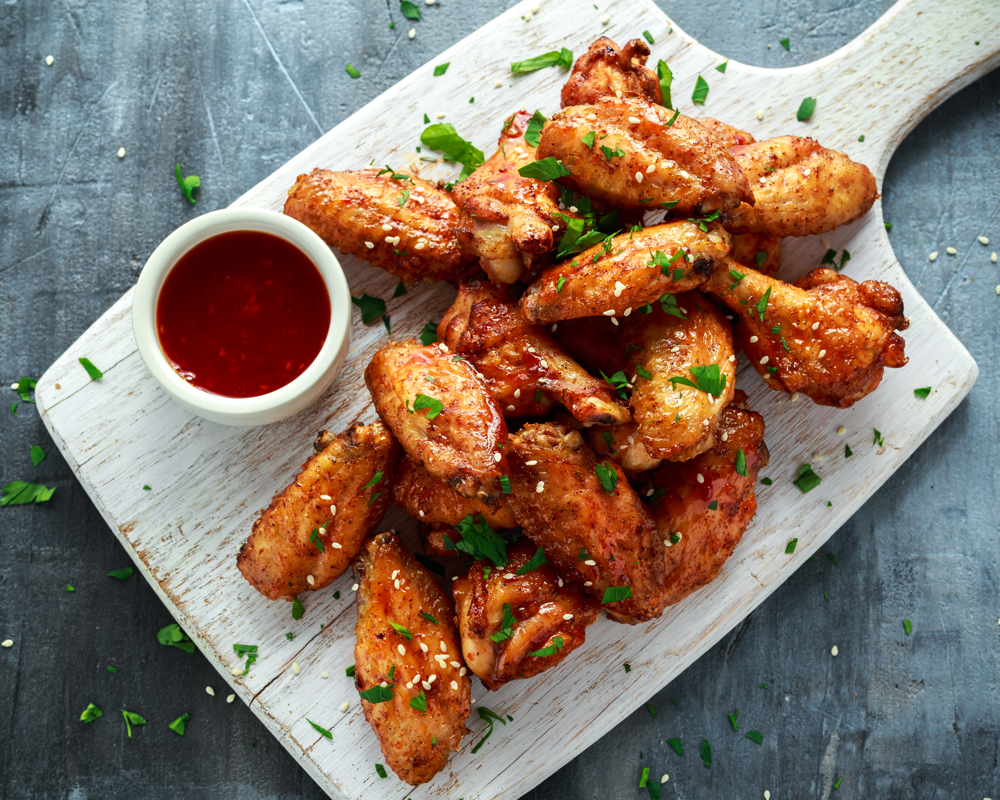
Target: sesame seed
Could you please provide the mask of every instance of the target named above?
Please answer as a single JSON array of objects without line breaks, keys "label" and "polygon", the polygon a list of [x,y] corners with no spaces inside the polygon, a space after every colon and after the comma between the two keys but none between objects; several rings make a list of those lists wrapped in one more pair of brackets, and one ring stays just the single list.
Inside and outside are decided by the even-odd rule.
[{"label": "sesame seed", "polygon": [[592,559],[587,559],[589,560],[584,561],[584,564],[588,566],[596,566],[596,561]]},{"label": "sesame seed", "polygon": [[729,361],[731,362],[735,362],[736,358],[735,354],[731,354],[728,358]]},{"label": "sesame seed", "polygon": [[452,690],[453,690],[457,691],[459,687],[458,682],[454,680],[452,680],[450,684]]},{"label": "sesame seed", "polygon": [[431,684],[430,682],[425,680],[421,682],[421,686],[426,690],[430,690],[431,688]]},{"label": "sesame seed", "polygon": [[632,307],[630,306],[631,307],[627,307],[623,313],[623,317],[628,317],[632,312]]},{"label": "sesame seed", "polygon": [[394,582],[394,588],[398,590],[399,588],[400,590],[400,583],[399,579],[396,579]]},{"label": "sesame seed", "polygon": [[728,432],[724,431],[721,435],[721,440],[724,442],[728,441]]},{"label": "sesame seed", "polygon": [[979,236],[977,239],[980,244],[985,245],[983,246],[988,245],[990,241],[988,237],[984,236]]},{"label": "sesame seed", "polygon": [[387,223],[383,223],[381,227],[382,227],[382,230],[387,232],[392,230],[392,226],[391,225]]},{"label": "sesame seed", "polygon": [[397,645],[397,649],[400,655],[405,655],[406,653],[405,648],[402,644],[398,644],[400,645]]},{"label": "sesame seed", "polygon": [[697,481],[700,485],[704,483],[704,478],[702,474],[698,472],[697,477]]},{"label": "sesame seed", "polygon": [[990,259],[991,263],[997,263],[998,258],[996,250],[990,254],[991,255]]},{"label": "sesame seed", "polygon": [[14,383],[10,385],[12,390],[17,390],[19,387],[19,383]]},{"label": "sesame seed", "polygon": [[495,454],[494,452],[494,461],[498,463],[500,462],[502,457],[500,452],[496,452]]},{"label": "sesame seed", "polygon": [[424,511],[422,510],[418,510],[418,516],[422,518],[424,515]]},{"label": "sesame seed", "polygon": [[664,541],[663,539],[663,544],[667,547],[671,547],[672,545],[672,543],[668,540],[670,539],[665,539]]},{"label": "sesame seed", "polygon": [[307,583],[311,586],[315,585],[315,579],[313,575],[309,574],[308,576],[307,574]]},{"label": "sesame seed", "polygon": [[514,405],[509,405],[505,408],[507,412],[514,412],[516,409]]},{"label": "sesame seed", "polygon": [[669,778],[669,774],[664,774],[661,778],[661,784],[667,782]]},{"label": "sesame seed", "polygon": [[557,578],[557,583],[560,588],[562,588],[564,584],[563,579],[560,577]]},{"label": "sesame seed", "polygon": [[440,645],[440,649],[443,653],[447,653],[447,647],[446,643],[442,640],[439,644]]},{"label": "sesame seed", "polygon": [[767,364],[770,358],[766,355],[760,359],[759,364],[763,365]]},{"label": "sesame seed", "polygon": [[521,389],[516,389],[514,392],[513,396],[516,398],[520,398]]},{"label": "sesame seed", "polygon": [[52,55],[48,55],[45,60],[45,62],[48,66],[52,66],[54,62],[54,58]]},{"label": "sesame seed", "polygon": [[616,312],[614,309],[609,309],[605,311],[604,310],[603,315],[612,317],[615,316]]},{"label": "sesame seed", "polygon": [[607,25],[610,21],[610,15],[606,14],[601,18],[601,23],[605,25]]},{"label": "sesame seed", "polygon": [[801,394],[797,392],[793,392],[790,398],[790,402],[796,402],[801,398]]},{"label": "sesame seed", "polygon": [[646,496],[652,496],[655,492],[654,488],[647,489]]},{"label": "sesame seed", "polygon": [[567,621],[572,620],[574,615],[571,613],[567,613],[563,615],[563,619]]},{"label": "sesame seed", "polygon": [[467,673],[467,668],[463,666],[464,667],[461,667],[459,671],[459,675],[460,677],[464,677]]},{"label": "sesame seed", "polygon": [[512,573],[504,573],[503,578],[507,580],[511,580],[515,579],[515,575]]},{"label": "sesame seed", "polygon": [[597,118],[595,113],[591,113],[586,116],[587,121],[596,121]]},{"label": "sesame seed", "polygon": [[352,592],[357,592],[357,591],[359,588],[359,584],[355,583],[352,586]]},{"label": "sesame seed", "polygon": [[340,706],[340,712],[344,712],[348,711],[349,707],[349,702],[345,701]]},{"label": "sesame seed", "polygon": [[591,581],[586,581],[584,584],[585,587],[589,587],[593,585],[593,582]]},{"label": "sesame seed", "polygon": [[425,643],[421,642],[419,646],[422,651],[426,653],[429,649],[427,645]]},{"label": "sesame seed", "polygon": [[835,644],[831,649],[831,655],[835,657],[837,656],[839,651],[837,646]]},{"label": "sesame seed", "polygon": [[715,398],[709,391],[708,396],[710,404],[715,402]]},{"label": "sesame seed", "polygon": [[536,352],[536,348],[534,346],[530,346],[527,348],[527,352],[531,353],[535,353]]},{"label": "sesame seed", "polygon": [[420,681],[421,676],[418,672],[410,681],[414,684],[418,684]]},{"label": "sesame seed", "polygon": [[1000,285],[997,285],[996,289],[996,293],[999,297],[1000,295]]},{"label": "sesame seed", "polygon": [[325,670],[320,673],[320,677],[324,679],[326,679],[329,677],[329,673]]},{"label": "sesame seed", "polygon": [[619,297],[624,289],[627,288],[622,282],[616,280],[615,284],[614,295],[616,298]]},{"label": "sesame seed", "polygon": [[531,461],[526,461],[525,464],[527,466],[534,466],[538,464],[537,460],[529,460]]},{"label": "sesame seed", "polygon": [[448,349],[447,345],[442,342],[438,344],[438,348],[443,352],[445,353],[449,352]]},{"label": "sesame seed", "polygon": [[241,666],[237,665],[231,669],[231,674],[235,677],[242,675],[244,670]]},{"label": "sesame seed", "polygon": [[437,674],[432,674],[427,679],[428,683],[432,683],[431,684],[435,682],[437,678]]},{"label": "sesame seed", "polygon": [[765,800],[770,800],[770,796],[771,796],[770,792],[767,790],[765,790],[764,795]]},{"label": "sesame seed", "polygon": [[826,351],[825,349],[821,349],[818,354],[818,358],[822,358],[826,355]]},{"label": "sesame seed", "polygon": [[331,542],[331,547],[338,550],[342,549],[342,544],[338,542],[333,542],[332,544]]},{"label": "sesame seed", "polygon": [[408,38],[412,40],[416,37],[416,32],[415,28],[411,28],[408,33]]},{"label": "sesame seed", "polygon": [[618,320],[614,317],[611,317],[611,321],[615,327],[619,326]]},{"label": "sesame seed", "polygon": [[536,486],[536,493],[542,493],[544,490],[545,486],[544,481],[539,481]]},{"label": "sesame seed", "polygon": [[820,323],[817,321],[812,324],[811,329],[814,330],[818,330]]},{"label": "sesame seed", "polygon": [[957,254],[957,250],[953,247],[947,247],[945,252],[949,255],[955,255]]},{"label": "sesame seed", "polygon": [[842,435],[846,433],[846,427],[842,425],[837,428],[836,432],[838,435]]},{"label": "sesame seed", "polygon": [[439,119],[443,119],[446,117],[446,113],[442,111],[437,113],[436,117]]},{"label": "sesame seed", "polygon": [[456,668],[454,669],[459,669],[461,666],[460,662],[456,661],[450,661],[449,663],[451,667]]},{"label": "sesame seed", "polygon": [[418,242],[415,246],[415,250],[420,251],[424,249],[425,249],[425,243],[423,242]]},{"label": "sesame seed", "polygon": [[932,262],[936,260],[938,256],[938,252],[936,251],[932,251],[929,255],[928,259]]},{"label": "sesame seed", "polygon": [[393,244],[395,238],[391,236],[387,236],[383,239],[386,243]]},{"label": "sesame seed", "polygon": [[635,179],[637,183],[641,183],[644,177],[642,172],[638,170],[635,174]]},{"label": "sesame seed", "polygon": [[226,701],[227,703],[231,703],[235,701],[236,697],[236,695],[235,694],[231,694],[227,696]]},{"label": "sesame seed", "polygon": [[755,343],[758,341],[758,337],[755,335],[750,337],[750,343]]},{"label": "sesame seed", "polygon": [[503,85],[503,81],[499,79],[496,79],[494,83],[494,87],[497,88],[501,88]]},{"label": "sesame seed", "polygon": [[756,112],[756,116],[758,120],[762,120],[764,116],[764,110],[760,109]]},{"label": "sesame seed", "polygon": [[292,667],[293,672],[297,675],[301,673],[301,668],[299,664],[297,662],[293,662]]},{"label": "sesame seed", "polygon": [[120,147],[117,153],[118,158],[120,159],[124,158],[126,152],[124,147]]},{"label": "sesame seed", "polygon": [[545,359],[541,359],[539,363],[539,364],[542,369],[547,369],[548,367],[547,361]]},{"label": "sesame seed", "polygon": [[822,461],[824,459],[824,455],[818,451],[814,451],[812,455],[812,458],[818,461]]},{"label": "sesame seed", "polygon": [[425,4],[429,6],[431,6],[435,4],[436,0],[425,0]]},{"label": "sesame seed", "polygon": [[215,695],[215,690],[210,686],[206,686],[205,690],[207,694],[214,697]]},{"label": "sesame seed", "polygon": [[629,123],[633,124],[637,124],[640,122],[639,118],[638,118],[634,116],[630,116],[628,119]]},{"label": "sesame seed", "polygon": [[655,164],[649,164],[646,169],[646,173],[648,174],[652,174],[655,170]]},{"label": "sesame seed", "polygon": [[369,249],[374,249],[375,246],[373,242],[369,241],[365,241],[365,246]]}]

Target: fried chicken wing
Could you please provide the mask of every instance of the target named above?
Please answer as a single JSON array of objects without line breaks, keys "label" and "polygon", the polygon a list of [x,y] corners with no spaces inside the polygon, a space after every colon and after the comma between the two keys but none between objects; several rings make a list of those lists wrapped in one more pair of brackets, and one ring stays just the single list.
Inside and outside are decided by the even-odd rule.
[{"label": "fried chicken wing", "polygon": [[772,276],[776,274],[780,268],[781,258],[781,238],[762,234],[747,233],[743,234],[732,234],[730,238],[731,244],[729,258],[738,263],[755,269],[763,274]]},{"label": "fried chicken wing", "polygon": [[382,268],[406,282],[447,280],[452,282],[470,271],[476,257],[462,250],[458,236],[458,210],[449,195],[423,180],[402,173],[368,170],[340,172],[314,169],[312,173],[300,175],[288,193],[284,213],[306,224],[330,245]]},{"label": "fried chicken wing", "polygon": [[452,526],[456,525],[469,515],[480,515],[493,529],[505,529],[514,528],[518,525],[506,504],[504,494],[491,506],[475,498],[463,497],[453,490],[447,482],[430,474],[427,470],[404,457],[397,466],[392,487],[392,502],[425,524]]},{"label": "fried chicken wing", "polygon": [[[509,458],[512,492],[507,501],[527,537],[544,549],[549,562],[563,575],[581,584],[588,593],[602,600],[609,591],[609,601],[604,605],[613,620],[633,624],[660,616],[666,602],[661,580],[665,547],[647,510],[616,465],[610,462],[600,464],[577,430],[568,430],[554,423],[528,424],[511,437]],[[597,472],[599,465],[607,485],[614,485],[609,494]],[[610,601],[620,593],[624,599]]]},{"label": "fried chicken wing", "polygon": [[474,497],[488,504],[494,503],[501,495],[499,477],[507,473],[505,457],[500,447],[507,438],[507,427],[501,412],[485,383],[466,360],[456,360],[443,343],[424,347],[413,339],[399,343],[391,341],[376,352],[365,372],[365,380],[379,415],[396,437],[411,460],[442,480],[464,497]]},{"label": "fried chicken wing", "polygon": [[710,273],[714,264],[729,252],[729,235],[720,225],[712,223],[704,233],[694,222],[683,220],[648,227],[633,233],[620,235],[603,245],[598,245],[544,271],[529,287],[522,300],[521,314],[533,324],[545,324],[578,317],[627,315],[647,303],[656,302],[663,294],[686,291],[700,285]]},{"label": "fried chicken wing", "polygon": [[607,458],[614,461],[630,479],[644,472],[658,468],[664,460],[653,456],[646,449],[641,437],[638,424],[633,421],[622,425],[612,426],[596,426],[586,431],[587,441],[600,460]]},{"label": "fried chicken wing", "polygon": [[650,456],[683,462],[713,445],[719,415],[732,398],[734,389],[735,365],[732,327],[719,310],[695,291],[678,295],[669,315],[656,306],[651,313],[632,317],[627,334],[632,365],[627,373],[634,384],[630,402],[641,442]]},{"label": "fried chicken wing", "polygon": [[765,422],[759,414],[744,409],[745,395],[738,391],[733,403],[722,412],[718,435],[714,446],[687,462],[665,464],[640,484],[640,495],[645,498],[662,536],[671,545],[666,552],[665,570],[669,604],[674,604],[715,578],[742,537],[757,508],[754,489],[759,470],[768,463],[768,452],[763,440]]},{"label": "fried chicken wing", "polygon": [[387,764],[403,781],[414,786],[427,782],[446,765],[448,757],[459,749],[471,707],[471,682],[461,662],[461,640],[454,622],[452,602],[428,572],[403,548],[393,533],[380,533],[367,541],[356,562],[358,577],[355,664],[355,686],[363,693],[379,687],[390,690],[390,699],[373,702],[362,694],[361,705],[368,721],[377,737]]},{"label": "fried chicken wing", "polygon": [[507,120],[500,137],[497,151],[467,178],[455,186],[452,195],[457,206],[462,211],[458,234],[465,248],[479,257],[480,264],[494,282],[509,284],[518,281],[526,261],[531,262],[531,256],[546,253],[554,248],[556,231],[566,229],[566,217],[575,216],[559,208],[559,189],[550,182],[521,176],[517,170],[536,160],[536,148],[527,142],[525,134],[532,115],[522,110]]},{"label": "fried chicken wing", "polygon": [[753,207],[745,204],[727,214],[726,228],[737,233],[760,233],[777,237],[821,234],[858,219],[869,210],[878,196],[875,179],[867,167],[852,161],[845,154],[824,148],[811,138],[783,136],[730,149],[752,185],[756,203]]},{"label": "fried chicken wing", "polygon": [[600,603],[571,582],[560,578],[550,565],[545,564],[522,575],[517,573],[536,555],[536,546],[526,539],[522,539],[507,550],[508,564],[505,568],[485,571],[483,562],[473,561],[466,575],[459,577],[452,585],[465,661],[487,689],[494,691],[510,680],[530,678],[557,665],[585,641],[586,628],[600,615]]},{"label": "fried chicken wing", "polygon": [[723,147],[727,148],[754,143],[756,139],[750,134],[724,122],[713,118],[697,118],[695,120],[717,137]]},{"label": "fried chicken wing", "polygon": [[548,410],[535,396],[539,389],[545,397],[563,404],[577,419],[586,424],[616,424],[630,420],[628,409],[621,404],[606,383],[591,376],[556,343],[545,329],[527,323],[507,289],[484,282],[472,281],[461,285],[455,302],[439,323],[439,336],[452,350],[468,358],[485,377],[488,386],[505,414],[512,416],[528,416]]},{"label": "fried chicken wing", "polygon": [[367,426],[355,425],[337,436],[323,430],[314,444],[314,455],[309,458],[291,484],[275,496],[270,506],[261,512],[237,557],[238,568],[248,582],[269,599],[291,599],[305,591],[322,589],[346,571],[365,539],[380,522],[388,506],[388,491],[400,453],[399,446],[382,423],[377,421]]},{"label": "fried chicken wing", "polygon": [[544,127],[537,154],[538,159],[556,157],[572,174],[560,181],[586,195],[619,207],[644,211],[665,204],[679,213],[709,213],[721,209],[735,209],[742,202],[753,204],[754,195],[736,160],[705,127],[696,120],[680,115],[667,127],[672,116],[668,110],[639,98],[606,98],[589,105],[572,106],[557,113]]},{"label": "fried chicken wing", "polygon": [[655,104],[662,104],[662,94],[657,75],[645,66],[650,53],[648,46],[640,39],[629,40],[621,50],[610,38],[601,37],[590,45],[586,53],[576,60],[569,78],[561,91],[561,107],[589,104],[605,97],[639,96]]},{"label": "fried chicken wing", "polygon": [[819,404],[847,408],[876,389],[882,377],[884,367],[903,367],[907,362],[904,340],[893,331],[906,329],[902,297],[891,285],[875,281],[857,282],[828,268],[815,269],[792,286],[741,265],[731,264],[731,272],[723,262],[702,289],[720,298],[736,315],[735,337],[762,378],[774,390],[803,393]]}]

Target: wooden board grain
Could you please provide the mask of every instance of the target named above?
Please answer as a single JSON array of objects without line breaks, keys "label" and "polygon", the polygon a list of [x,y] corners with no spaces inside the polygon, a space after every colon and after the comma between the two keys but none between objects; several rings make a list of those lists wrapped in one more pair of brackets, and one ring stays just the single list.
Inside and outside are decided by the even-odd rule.
[{"label": "wooden board grain", "polygon": [[[132,341],[129,292],[58,360],[39,382],[37,400],[46,424],[98,508],[172,612],[226,679],[324,789],[336,797],[517,797],[585,748],[698,657],[799,567],[911,453],[972,387],[977,372],[974,362],[913,289],[891,254],[878,205],[865,219],[826,237],[835,249],[849,248],[853,257],[846,271],[853,277],[886,279],[902,290],[913,325],[906,335],[911,367],[889,373],[879,391],[846,412],[821,408],[767,391],[744,362],[737,379],[767,420],[774,486],[761,489],[759,514],[720,578],[650,625],[630,629],[602,620],[567,667],[489,695],[475,683],[476,701],[513,717],[475,757],[468,751],[485,726],[474,716],[466,748],[432,784],[411,791],[394,778],[379,780],[372,765],[382,759],[343,668],[352,662],[354,611],[349,576],[305,600],[306,616],[294,623],[287,604],[267,602],[246,585],[235,568],[235,554],[255,514],[295,472],[318,428],[340,430],[352,421],[374,417],[360,373],[385,336],[384,328],[357,325],[346,372],[317,405],[278,425],[249,430],[225,428],[192,417],[170,401],[146,373]],[[278,210],[295,175],[316,166],[351,169],[374,161],[400,166],[413,160],[424,113],[436,121],[438,111],[488,154],[503,116],[521,105],[553,111],[565,74],[555,69],[511,77],[508,61],[567,46],[578,54],[601,33],[621,42],[648,29],[655,39],[654,57],[667,59],[675,72],[674,97],[685,112],[698,73],[711,87],[705,111],[746,128],[760,138],[788,132],[813,136],[872,166],[880,180],[895,145],[936,103],[997,64],[998,52],[971,44],[978,34],[1000,26],[1000,8],[988,2],[901,2],[855,42],[815,64],[787,70],[763,70],[730,63],[724,75],[713,68],[725,59],[692,42],[650,3],[625,0],[600,3],[548,0],[528,23],[520,17],[536,3],[522,3],[432,62],[452,62],[446,75],[435,79],[429,64],[364,108],[235,202]],[[388,305],[395,333],[411,335],[448,307],[449,287],[422,286]],[[345,256],[343,263],[353,292],[389,297],[397,280]],[[796,277],[817,264],[826,246],[813,238],[785,244],[783,277]],[[259,645],[260,659],[243,678],[232,678],[235,642]],[[808,461],[824,479],[821,487],[804,496],[789,484],[799,464]],[[795,109],[807,94],[820,99],[810,123],[795,122]],[[90,356],[106,372],[103,381],[91,383],[75,359]],[[438,164],[423,169],[424,177],[454,177],[455,168]],[[305,720],[306,716],[333,731],[333,742],[320,737]],[[914,387],[935,386],[927,401],[913,397]],[[870,445],[876,426],[886,435],[884,448]],[[785,543],[796,536],[800,545],[793,556],[784,556]],[[857,454],[848,462],[842,457],[845,441]]]}]

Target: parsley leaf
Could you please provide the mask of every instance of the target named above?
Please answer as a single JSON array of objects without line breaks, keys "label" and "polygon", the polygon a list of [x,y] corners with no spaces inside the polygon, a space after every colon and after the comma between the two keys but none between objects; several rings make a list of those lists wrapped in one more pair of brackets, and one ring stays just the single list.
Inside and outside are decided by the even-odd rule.
[{"label": "parsley leaf", "polygon": [[481,706],[476,709],[480,717],[489,724],[489,728],[480,741],[473,747],[471,752],[475,754],[492,734],[495,720],[506,726],[506,722],[502,716],[485,707]]},{"label": "parsley leaf", "polygon": [[353,79],[361,78],[361,73],[350,63],[348,63],[345,68],[346,73]]},{"label": "parsley leaf", "polygon": [[103,712],[96,706],[92,703],[88,703],[88,705],[81,714],[80,719],[83,723],[88,723],[103,716]]},{"label": "parsley leaf", "polygon": [[365,489],[370,488],[380,482],[383,478],[383,472],[379,469],[374,475],[362,488]]},{"label": "parsley leaf", "polygon": [[442,412],[444,408],[443,402],[425,394],[421,393],[414,400],[412,409],[409,413],[414,413],[417,411],[426,409],[428,412],[426,416],[427,420],[432,420]]},{"label": "parsley leaf", "polygon": [[511,638],[513,633],[513,627],[516,621],[512,613],[511,605],[508,603],[503,603],[503,616],[500,630],[496,633],[491,635],[490,639],[495,642],[501,642]]},{"label": "parsley leaf", "polygon": [[382,317],[386,312],[386,306],[385,301],[380,298],[374,297],[364,293],[361,298],[351,297],[352,303],[360,309],[362,317],[363,324],[368,325]]},{"label": "parsley leaf", "polygon": [[420,616],[436,625],[440,625],[439,624],[438,620],[432,615],[428,613],[424,612],[420,612]]},{"label": "parsley leaf", "polygon": [[853,452],[848,445],[845,444],[845,458],[850,458],[853,454]]},{"label": "parsley leaf", "polygon": [[673,109],[671,97],[671,90],[673,74],[666,62],[659,59],[656,70],[662,95],[663,105],[669,109]]},{"label": "parsley leaf", "polygon": [[759,271],[768,258],[769,254],[765,251],[758,251],[755,256],[755,266]]},{"label": "parsley leaf", "polygon": [[435,66],[433,73],[434,77],[444,75],[447,71],[448,67],[450,66],[450,62],[445,62],[445,63]]},{"label": "parsley leaf", "polygon": [[21,481],[13,481],[0,489],[0,507],[10,505],[18,505],[32,503],[40,503],[48,501],[55,491],[56,487],[49,488],[44,485]]},{"label": "parsley leaf", "polygon": [[530,145],[537,148],[540,142],[540,135],[543,127],[547,119],[540,111],[536,110],[527,125],[524,137],[525,141]]},{"label": "parsley leaf", "polygon": [[629,388],[629,382],[623,371],[619,370],[609,377],[602,371],[599,373],[606,382],[616,390],[620,398],[627,399],[627,388]]},{"label": "parsley leaf", "polygon": [[703,739],[700,748],[700,755],[706,768],[707,767],[711,767],[712,763],[712,749],[708,739]]},{"label": "parsley leaf", "polygon": [[88,358],[79,358],[79,362],[84,368],[92,380],[100,380],[103,376],[102,371],[95,366]]},{"label": "parsley leaf", "polygon": [[904,619],[903,622],[904,631],[907,636],[911,635],[912,629],[912,624],[910,619]]},{"label": "parsley leaf", "polygon": [[785,554],[794,554],[797,545],[798,539],[797,537],[790,540],[786,546]]},{"label": "parsley leaf", "polygon": [[518,169],[518,174],[524,177],[533,178],[544,181],[551,181],[559,178],[568,176],[572,174],[556,157],[549,157],[540,160],[528,163]]},{"label": "parsley leaf", "polygon": [[110,571],[112,572],[107,573],[107,577],[115,578],[123,581],[131,577],[134,571],[133,567],[126,567],[121,569]]},{"label": "parsley leaf", "polygon": [[490,561],[498,567],[505,567],[508,562],[506,550],[506,541],[484,521],[481,515],[477,515],[478,521],[471,513],[454,527],[462,539],[454,543],[448,536],[444,537],[446,550],[456,550],[467,554],[480,561]]},{"label": "parsley leaf", "polygon": [[511,70],[515,73],[526,73],[552,66],[558,66],[564,69],[572,68],[573,60],[573,53],[566,48],[562,48],[558,51],[552,51],[521,61],[511,63]]},{"label": "parsley leaf", "polygon": [[564,643],[563,637],[559,636],[555,636],[552,640],[553,644],[544,648],[531,652],[527,655],[534,657],[546,657],[554,655],[559,652]]},{"label": "parsley leaf", "polygon": [[931,392],[932,387],[924,387],[922,388],[918,388],[914,390],[914,395],[919,398],[924,399],[928,397]]},{"label": "parsley leaf", "polygon": [[796,113],[796,117],[798,121],[808,121],[813,114],[817,103],[817,99],[813,97],[805,97],[802,101]]},{"label": "parsley leaf", "polygon": [[420,712],[425,716],[427,711],[427,697],[422,689],[418,697],[411,697],[409,701],[410,707]]},{"label": "parsley leaf", "polygon": [[375,766],[376,772],[381,780],[387,778],[387,773],[385,767],[381,763],[376,763]]},{"label": "parsley leaf", "polygon": [[595,465],[595,470],[598,477],[603,488],[609,495],[613,495],[618,482],[618,476],[612,464],[606,461]]},{"label": "parsley leaf", "polygon": [[400,10],[405,18],[419,21],[421,18],[421,12],[419,6],[408,0],[400,0]]},{"label": "parsley leaf", "polygon": [[655,40],[649,30],[644,30],[642,33],[643,36],[650,45],[655,44]]},{"label": "parsley leaf", "polygon": [[194,175],[182,177],[179,164],[176,164],[175,169],[176,178],[184,197],[192,204],[197,203],[192,194],[194,189],[200,186],[200,177]]},{"label": "parsley leaf", "polygon": [[602,145],[601,147],[601,151],[606,162],[610,163],[612,158],[620,158],[626,155],[625,151],[618,147],[612,148]]},{"label": "parsley leaf", "polygon": [[884,444],[884,439],[882,435],[878,430],[873,428],[874,435],[872,445],[883,446]]},{"label": "parsley leaf", "polygon": [[359,691],[360,698],[370,703],[375,704],[382,702],[386,702],[392,699],[393,695],[393,687],[376,685],[370,689]]},{"label": "parsley leaf", "polygon": [[592,130],[582,137],[581,138],[581,142],[585,144],[588,148],[593,149],[594,143],[595,143],[596,131]]},{"label": "parsley leaf", "polygon": [[709,86],[706,80],[700,75],[698,75],[696,82],[695,88],[692,95],[692,102],[696,105],[704,105],[709,91]]},{"label": "parsley leaf", "polygon": [[397,632],[401,634],[407,641],[412,641],[413,635],[406,626],[390,621],[389,622],[390,626]]},{"label": "parsley leaf", "polygon": [[738,730],[737,718],[739,713],[738,708],[733,712],[728,714],[729,719],[732,725],[734,731]]},{"label": "parsley leaf", "polygon": [[37,384],[37,380],[25,377],[20,378],[15,386],[15,390],[20,398],[22,402],[32,403],[36,402],[31,398],[31,392]]},{"label": "parsley leaf", "polygon": [[729,275],[734,281],[729,287],[731,291],[747,276],[745,274],[735,270],[729,270]]},{"label": "parsley leaf", "polygon": [[309,540],[321,553],[325,553],[325,545],[320,536],[318,528],[314,528],[309,536]]},{"label": "parsley leaf", "polygon": [[746,738],[750,739],[755,742],[759,744],[763,744],[763,737],[761,733],[757,731],[750,731],[746,733]]},{"label": "parsley leaf", "polygon": [[516,570],[517,575],[523,575],[535,570],[548,563],[544,551],[542,547],[538,547],[535,553],[530,560]]},{"label": "parsley leaf", "polygon": [[790,52],[790,38],[784,38],[779,40],[779,42],[783,48]]},{"label": "parsley leaf", "polygon": [[736,473],[742,476],[748,476],[745,454],[743,449],[739,449],[737,452],[735,464]]},{"label": "parsley leaf", "polygon": [[760,320],[763,321],[769,298],[773,287],[769,286],[757,304],[756,307]]},{"label": "parsley leaf", "polygon": [[429,345],[437,341],[437,325],[439,324],[429,320],[424,326],[419,337],[423,345]]},{"label": "parsley leaf", "polygon": [[146,725],[146,720],[142,717],[139,714],[122,709],[122,713],[127,725],[128,737],[132,738],[132,731],[131,726],[132,724],[139,725]]},{"label": "parsley leaf", "polygon": [[168,728],[170,729],[179,735],[184,735],[186,728],[186,723],[190,718],[190,714],[186,713],[169,723]]},{"label": "parsley leaf", "polygon": [[453,160],[464,167],[458,179],[462,180],[483,163],[485,159],[483,152],[474,147],[470,142],[462,138],[450,123],[438,123],[429,126],[422,132],[420,139],[421,143],[429,148],[443,152]]},{"label": "parsley leaf", "polygon": [[183,650],[189,654],[195,653],[195,645],[176,623],[164,627],[157,632],[157,639],[161,645],[169,646],[173,646]]},{"label": "parsley leaf", "polygon": [[606,588],[601,602],[604,604],[630,599],[633,595],[631,587],[627,586],[611,586]]},{"label": "parsley leaf", "polygon": [[722,373],[717,363],[705,366],[697,365],[688,369],[695,378],[695,382],[683,377],[674,376],[669,379],[676,389],[678,384],[692,387],[708,393],[716,397],[721,397],[726,385],[726,375]]},{"label": "parsley leaf", "polygon": [[667,740],[667,744],[679,755],[682,756],[684,755],[682,747],[680,737]]},{"label": "parsley leaf", "polygon": [[804,494],[813,489],[821,483],[821,479],[812,469],[811,464],[803,464],[799,470],[798,477],[793,482]]},{"label": "parsley leaf", "polygon": [[301,619],[304,614],[304,607],[299,598],[296,595],[293,600],[292,609],[292,617],[295,621]]},{"label": "parsley leaf", "polygon": [[318,732],[325,737],[332,740],[332,733],[328,730],[322,727],[317,724],[306,718],[306,721]]}]

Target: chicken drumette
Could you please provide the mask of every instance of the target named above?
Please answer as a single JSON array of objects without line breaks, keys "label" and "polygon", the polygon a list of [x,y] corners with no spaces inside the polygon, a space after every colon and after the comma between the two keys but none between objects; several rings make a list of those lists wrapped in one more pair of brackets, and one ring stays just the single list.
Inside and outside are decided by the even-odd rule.
[{"label": "chicken drumette", "polygon": [[818,404],[847,408],[877,388],[885,367],[903,367],[907,362],[904,340],[893,331],[907,328],[900,292],[879,280],[859,283],[829,268],[817,268],[791,286],[744,266],[731,262],[720,264],[702,289],[720,298],[738,318],[734,329],[737,341],[765,382],[776,390],[806,394]]},{"label": "chicken drumette", "polygon": [[586,53],[575,62],[570,76],[561,92],[561,107],[566,107],[592,103],[604,97],[642,97],[652,103],[662,104],[662,95],[657,74],[644,66],[650,54],[648,46],[640,39],[629,40],[621,50],[610,38],[602,37],[591,44]]}]

